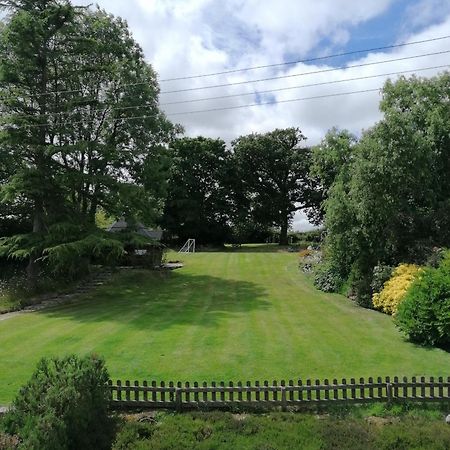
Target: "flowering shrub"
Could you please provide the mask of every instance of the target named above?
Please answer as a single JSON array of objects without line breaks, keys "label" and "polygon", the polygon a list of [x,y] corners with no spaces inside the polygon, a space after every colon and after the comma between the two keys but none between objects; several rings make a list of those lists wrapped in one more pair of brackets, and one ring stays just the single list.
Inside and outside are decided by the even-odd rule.
[{"label": "flowering shrub", "polygon": [[385,283],[383,288],[380,293],[375,293],[372,298],[374,307],[381,310],[386,313],[391,315],[395,315],[401,301],[402,301],[411,285],[421,270],[419,266],[412,264],[400,264],[393,272],[391,278]]},{"label": "flowering shrub", "polygon": [[299,257],[302,258],[309,256],[311,256],[314,252],[312,250],[306,249],[302,249],[299,253]]}]

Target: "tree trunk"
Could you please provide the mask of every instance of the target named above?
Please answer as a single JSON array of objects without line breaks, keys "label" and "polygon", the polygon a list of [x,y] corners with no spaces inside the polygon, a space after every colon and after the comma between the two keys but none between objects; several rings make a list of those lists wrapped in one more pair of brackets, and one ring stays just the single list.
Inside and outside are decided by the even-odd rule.
[{"label": "tree trunk", "polygon": [[282,216],[282,221],[280,229],[280,236],[279,245],[288,245],[288,236],[287,236],[289,224],[289,219],[287,211],[283,217]]},{"label": "tree trunk", "polygon": [[[41,255],[37,255],[36,253],[31,253],[30,256],[29,261],[26,272],[27,272],[27,279],[28,287],[32,290],[36,289],[40,268],[39,259]],[[43,217],[44,213],[42,201],[38,200],[35,203],[33,225],[33,233],[42,233],[44,230],[44,222]]]}]

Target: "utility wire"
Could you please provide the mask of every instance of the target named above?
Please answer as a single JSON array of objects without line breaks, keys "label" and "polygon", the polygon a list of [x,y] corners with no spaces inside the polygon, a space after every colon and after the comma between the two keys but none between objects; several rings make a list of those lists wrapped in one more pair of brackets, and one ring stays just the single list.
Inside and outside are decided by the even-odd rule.
[{"label": "utility wire", "polygon": [[[159,106],[166,106],[180,104],[194,103],[204,101],[232,98],[277,92],[303,88],[337,84],[347,82],[378,78],[386,76],[390,76],[443,68],[450,67],[450,63],[445,65],[434,66],[407,70],[402,71],[390,72],[374,75],[349,78],[340,80],[336,80],[314,83],[274,89],[236,94],[212,97],[206,97],[195,99],[163,103]],[[113,107],[92,109],[91,112],[99,112],[103,113],[109,111],[118,111],[145,108],[154,108],[158,106],[155,104],[142,104],[144,105],[139,105],[119,107]],[[41,115],[35,114],[11,114],[3,119],[14,117],[15,118],[24,118],[29,117],[38,118],[60,116],[74,113],[71,111],[60,111]],[[82,108],[90,105],[79,105]]]},{"label": "utility wire", "polygon": [[330,54],[324,56],[278,63],[248,67],[237,69],[233,69],[217,72],[169,78],[159,80],[160,82],[164,82],[184,80],[214,76],[241,72],[267,68],[271,68],[297,64],[324,60],[338,57],[347,56],[369,52],[385,50],[420,44],[424,43],[437,41],[450,38],[450,35],[428,39],[397,44],[391,45],[358,50],[334,54]]},{"label": "utility wire", "polygon": [[[336,97],[373,92],[380,92],[381,87],[377,88],[328,94],[284,100],[257,103],[242,105],[227,107],[198,110],[194,110],[182,112],[168,113],[167,116],[174,116],[187,115],[217,111],[240,109],[257,106],[272,105],[284,103],[296,102],[310,100]],[[115,118],[107,117],[103,120],[112,122],[125,121],[139,119],[153,118],[158,116],[158,114],[152,114],[150,115],[144,115],[128,117],[121,117]],[[11,125],[13,129],[17,129],[41,127],[54,127],[58,125],[44,123],[46,124],[31,124],[15,126],[16,125]],[[67,125],[86,124],[85,120],[82,121],[68,122],[61,124],[63,126]]]},{"label": "utility wire", "polygon": [[292,86],[288,87],[265,90],[259,90],[251,92],[242,93],[211,97],[204,97],[195,99],[161,103],[160,106],[165,106],[199,102],[211,100],[215,100],[262,94],[284,91],[302,88],[318,86],[341,83],[345,82],[362,80],[403,74],[419,72],[428,70],[445,68],[450,67],[450,63],[445,65],[441,65],[395,72],[390,72],[381,74],[358,77],[315,83]]},{"label": "utility wire", "polygon": [[[450,49],[445,51],[428,53],[406,57],[384,60],[368,63],[363,63],[354,65],[342,66],[332,68],[294,74],[252,80],[248,80],[239,82],[235,82],[191,88],[167,91],[163,91],[159,94],[168,94],[216,88],[221,87],[246,84],[295,77],[330,72],[340,70],[369,66],[386,63],[407,60],[429,56],[432,56],[449,53]],[[83,92],[83,89],[77,89],[73,90],[48,91],[33,95],[33,97],[39,97],[47,95],[76,93]],[[147,84],[149,82],[139,82],[119,85],[120,88]],[[0,92],[0,96],[3,100],[10,99],[15,99],[18,97],[13,95],[3,96]]]},{"label": "utility wire", "polygon": [[278,100],[266,102],[248,104],[244,105],[216,108],[197,110],[188,111],[168,114],[169,116],[188,115],[200,113],[214,112],[218,111],[231,110],[251,107],[258,106],[269,105],[273,105],[283,103],[297,102],[301,101],[328,98],[349,95],[365,93],[374,92],[379,92],[381,88],[377,88],[369,89],[353,91],[338,93],[299,98],[283,100]]},{"label": "utility wire", "polygon": [[340,70],[356,68],[370,66],[387,63],[414,59],[429,56],[433,56],[450,53],[449,49],[444,51],[428,53],[417,55],[372,62],[368,63],[364,63],[319,70],[279,76],[270,77],[252,80],[248,80],[235,82],[212,85],[166,91],[162,91],[161,94],[167,94],[193,91],[223,87],[247,84],[267,81],[290,78],[308,75],[331,72]]}]

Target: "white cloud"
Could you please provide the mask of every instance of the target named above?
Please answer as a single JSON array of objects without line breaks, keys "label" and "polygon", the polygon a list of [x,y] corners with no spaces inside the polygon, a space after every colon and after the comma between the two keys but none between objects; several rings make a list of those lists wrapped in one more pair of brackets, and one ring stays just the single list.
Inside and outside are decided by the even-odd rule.
[{"label": "white cloud", "polygon": [[[385,12],[394,0],[304,0],[229,0],[225,2],[216,0],[100,0],[100,5],[109,11],[127,19],[134,36],[143,48],[147,58],[163,79],[279,62],[286,58],[301,58],[312,52],[319,55],[326,50],[319,45],[323,39],[327,39],[327,45],[341,45],[351,39],[352,26],[359,25]],[[347,128],[356,135],[380,119],[378,107],[380,96],[378,92],[373,92],[322,99],[172,117],[174,121],[183,124],[188,135],[201,135],[224,138],[228,142],[242,134],[268,131],[278,127],[299,126],[311,144],[317,143],[332,126]],[[373,75],[449,63],[450,59],[448,54],[297,77],[261,83],[161,95],[161,103],[240,93],[253,93],[258,89],[272,89]],[[450,28],[450,6],[447,0],[418,0],[404,14],[411,25],[398,30],[397,39],[414,41],[447,35]],[[218,76],[160,83],[162,91],[182,89],[313,71],[333,67],[325,64],[297,64],[293,66],[234,73]],[[386,77],[275,92],[272,98],[278,101],[381,87]],[[401,48],[394,51],[373,53],[354,61],[353,64],[372,63],[384,60],[449,49],[449,39]],[[255,102],[255,96],[249,95],[240,97],[163,107],[168,114],[175,112],[244,105]],[[295,223],[296,228],[305,226],[305,217],[296,215]],[[419,72],[423,76],[430,76],[438,71]],[[436,23],[436,13],[441,16],[438,24],[426,27],[430,23]],[[81,0],[75,3],[89,3]]]}]

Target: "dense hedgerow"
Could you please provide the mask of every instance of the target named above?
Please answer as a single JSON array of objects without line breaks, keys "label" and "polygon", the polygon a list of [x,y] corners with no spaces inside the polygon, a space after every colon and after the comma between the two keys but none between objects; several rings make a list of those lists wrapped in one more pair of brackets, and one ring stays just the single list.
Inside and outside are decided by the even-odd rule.
[{"label": "dense hedgerow", "polygon": [[386,313],[391,315],[395,315],[401,302],[404,298],[409,288],[421,271],[422,269],[416,265],[412,264],[400,264],[393,272],[391,278],[385,283],[383,288],[380,293],[375,293],[372,298],[374,307],[381,310]]},{"label": "dense hedgerow", "polygon": [[438,268],[426,268],[412,285],[398,309],[395,321],[398,328],[408,336],[411,341],[426,345],[450,347],[450,252],[447,252],[445,257],[441,264]]},{"label": "dense hedgerow", "polygon": [[62,358],[42,358],[29,382],[22,388],[14,401],[11,411],[4,417],[3,426],[8,434],[17,436],[22,440],[21,448],[37,450],[81,449],[87,450],[92,449],[100,450],[110,448],[114,431],[113,423],[108,414],[109,394],[107,385],[108,373],[102,360],[92,356],[82,358],[73,355]]}]

